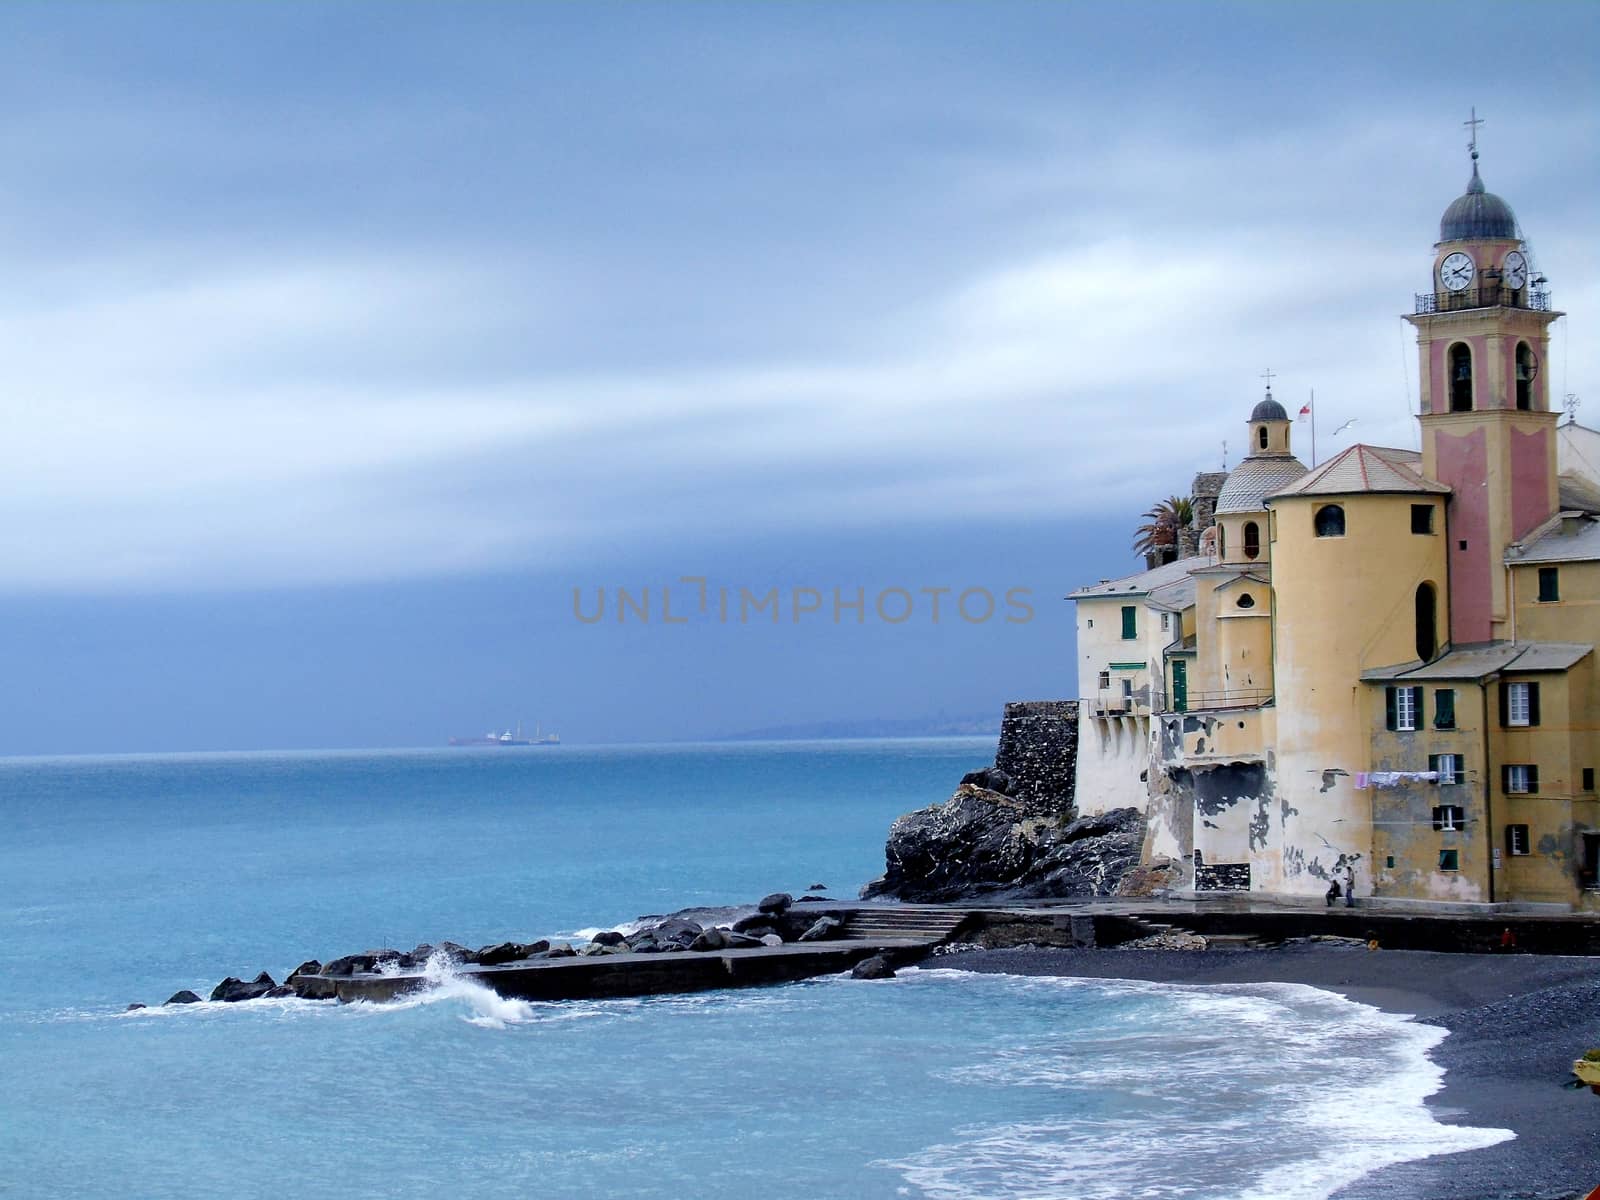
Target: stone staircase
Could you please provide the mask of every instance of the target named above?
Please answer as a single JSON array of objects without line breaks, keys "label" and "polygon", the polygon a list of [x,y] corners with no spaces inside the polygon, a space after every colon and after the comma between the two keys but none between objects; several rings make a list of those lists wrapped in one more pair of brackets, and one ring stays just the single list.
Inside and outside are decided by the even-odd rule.
[{"label": "stone staircase", "polygon": [[910,941],[932,943],[944,942],[968,917],[968,912],[906,906],[885,906],[881,908],[866,908],[854,910],[846,915],[840,937],[845,940],[872,941]]},{"label": "stone staircase", "polygon": [[[1220,934],[1208,933],[1202,934],[1209,948],[1220,949],[1250,949],[1269,948],[1282,945],[1282,939],[1252,934]],[[1140,938],[1161,937],[1169,934],[1179,938],[1189,935],[1193,935],[1195,931],[1178,924],[1155,921],[1145,917],[1126,917],[1127,921],[1138,929]]]}]

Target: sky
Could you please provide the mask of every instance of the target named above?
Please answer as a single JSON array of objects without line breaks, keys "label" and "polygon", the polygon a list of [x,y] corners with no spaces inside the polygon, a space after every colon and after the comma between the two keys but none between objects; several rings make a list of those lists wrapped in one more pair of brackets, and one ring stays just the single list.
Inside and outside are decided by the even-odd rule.
[{"label": "sky", "polygon": [[[607,3],[11,3],[0,6],[0,626],[8,686],[0,691],[0,754],[433,745],[452,735],[540,720],[573,742],[687,739],[803,722],[997,713],[1004,700],[1073,694],[1072,588],[1136,569],[1128,544],[1140,512],[1239,455],[1264,369],[1292,411],[1315,393],[1321,459],[1354,441],[1415,447],[1416,351],[1402,314],[1428,282],[1438,217],[1469,177],[1464,122],[1476,105],[1484,181],[1512,204],[1560,310],[1547,365],[1553,393],[1590,399],[1579,419],[1600,426],[1594,214],[1600,211],[1600,7],[1575,4]],[[778,619],[738,606],[778,588]]]}]

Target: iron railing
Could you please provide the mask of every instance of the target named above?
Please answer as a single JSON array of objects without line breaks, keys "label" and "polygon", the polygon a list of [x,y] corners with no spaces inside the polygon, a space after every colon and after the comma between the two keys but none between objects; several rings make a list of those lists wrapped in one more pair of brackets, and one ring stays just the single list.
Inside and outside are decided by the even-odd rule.
[{"label": "iron railing", "polygon": [[1273,697],[1271,690],[1226,690],[1211,692],[1189,691],[1184,698],[1184,707],[1180,710],[1189,712],[1224,709],[1257,708]]},{"label": "iron railing", "polygon": [[1550,299],[1548,290],[1513,289],[1495,285],[1464,289],[1456,292],[1450,291],[1416,294],[1414,314],[1426,314],[1492,307],[1512,307],[1544,312],[1550,310]]}]

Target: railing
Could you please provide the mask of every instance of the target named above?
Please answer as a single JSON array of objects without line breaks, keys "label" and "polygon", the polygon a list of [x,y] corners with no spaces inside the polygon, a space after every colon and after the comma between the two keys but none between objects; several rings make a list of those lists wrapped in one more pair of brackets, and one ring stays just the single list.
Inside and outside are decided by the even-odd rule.
[{"label": "railing", "polygon": [[1095,717],[1149,716],[1149,704],[1141,698],[1129,698],[1117,697],[1108,699],[1104,698],[1080,698],[1080,704],[1084,712]]},{"label": "railing", "polygon": [[1272,698],[1273,693],[1269,690],[1227,690],[1212,692],[1200,692],[1190,691],[1185,698],[1184,711],[1196,711],[1249,708],[1259,707]]},{"label": "railing", "polygon": [[1415,295],[1414,314],[1424,314],[1492,307],[1522,308],[1541,312],[1550,310],[1550,299],[1548,290],[1513,289],[1495,285],[1464,289],[1456,292],[1448,291]]}]

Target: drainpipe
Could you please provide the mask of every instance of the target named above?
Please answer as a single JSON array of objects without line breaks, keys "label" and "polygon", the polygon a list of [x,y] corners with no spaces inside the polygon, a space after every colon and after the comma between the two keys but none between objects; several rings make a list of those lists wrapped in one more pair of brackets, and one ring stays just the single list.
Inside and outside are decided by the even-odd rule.
[{"label": "drainpipe", "polygon": [[1488,901],[1492,904],[1496,902],[1496,887],[1494,861],[1495,840],[1491,801],[1494,775],[1490,753],[1488,684],[1483,682],[1480,686],[1481,718],[1481,730],[1484,766],[1484,808],[1486,831],[1486,851],[1488,866]]}]

